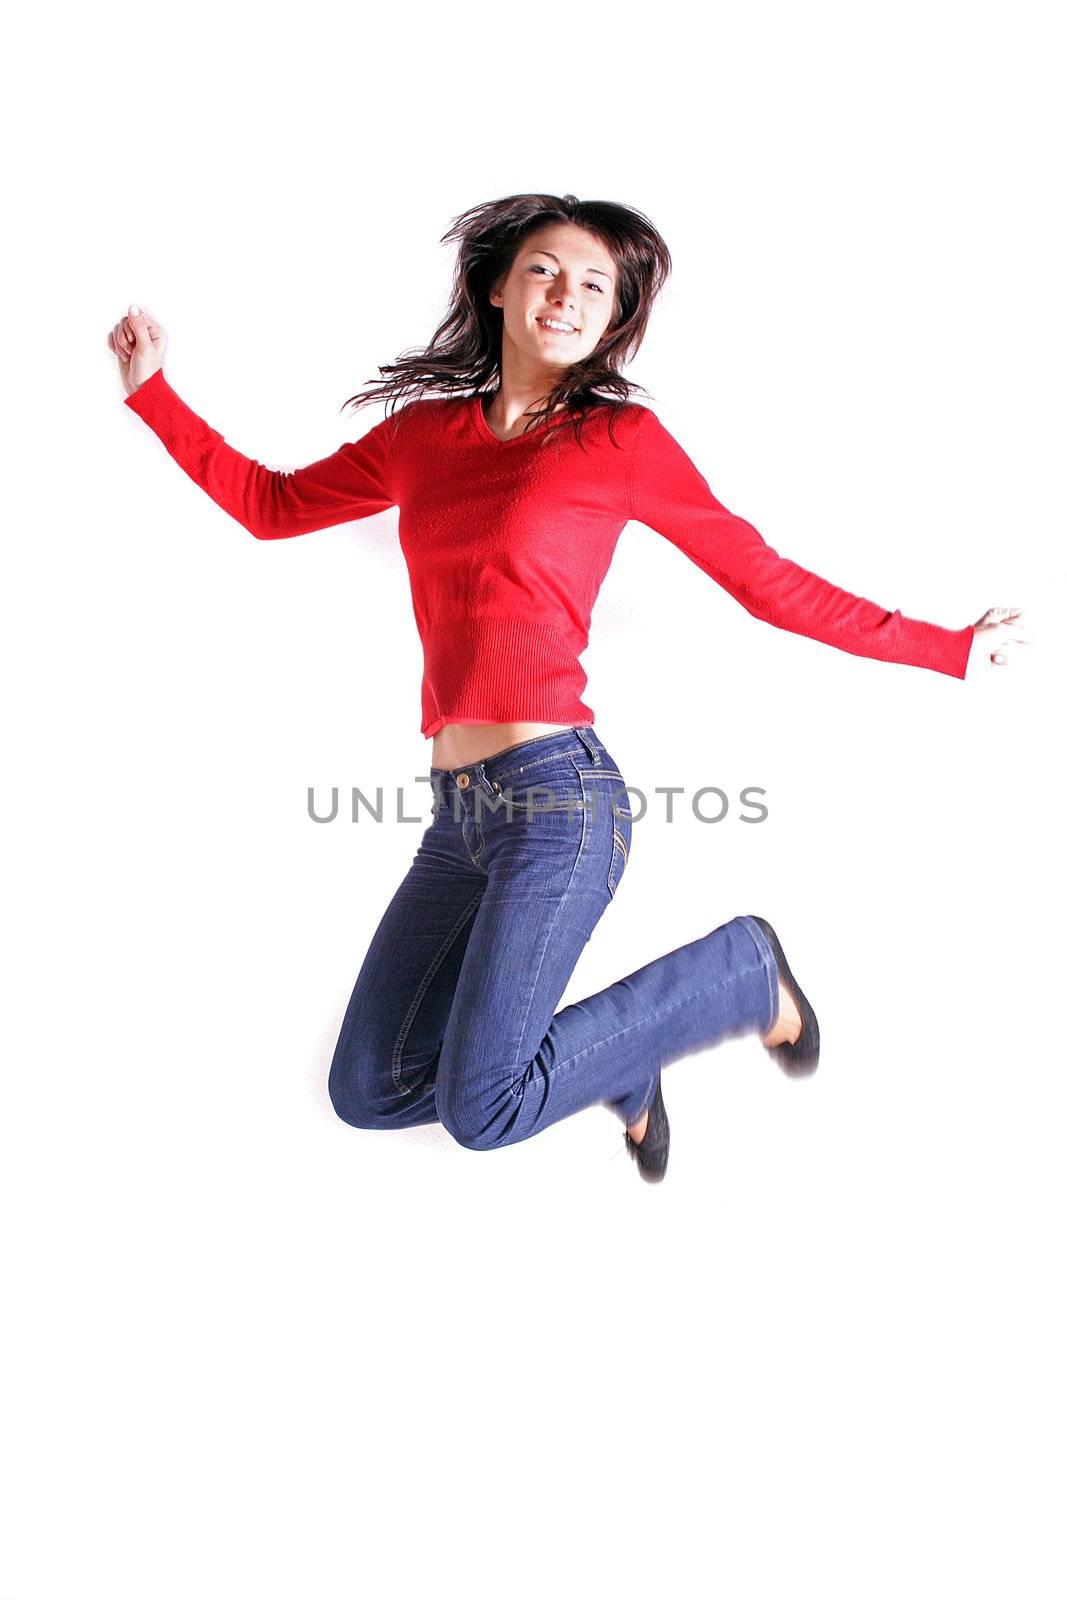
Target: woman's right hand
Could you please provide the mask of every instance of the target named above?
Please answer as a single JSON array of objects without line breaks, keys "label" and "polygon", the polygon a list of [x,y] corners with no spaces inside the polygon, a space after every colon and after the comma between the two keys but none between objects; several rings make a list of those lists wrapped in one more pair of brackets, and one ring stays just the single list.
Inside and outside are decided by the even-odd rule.
[{"label": "woman's right hand", "polygon": [[167,332],[143,309],[134,304],[129,307],[129,314],[118,321],[108,336],[108,346],[117,357],[121,380],[128,396],[134,392],[162,366],[167,342]]},{"label": "woman's right hand", "polygon": [[1028,614],[1019,608],[996,607],[988,609],[973,625],[974,633],[965,676],[970,678],[992,666],[1002,666],[1010,663],[1017,645],[1036,643],[1036,634],[1021,619]]}]

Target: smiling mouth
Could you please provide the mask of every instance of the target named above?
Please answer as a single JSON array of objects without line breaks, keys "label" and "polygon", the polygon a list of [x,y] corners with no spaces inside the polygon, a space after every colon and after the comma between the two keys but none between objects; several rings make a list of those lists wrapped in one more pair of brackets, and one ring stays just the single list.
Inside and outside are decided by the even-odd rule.
[{"label": "smiling mouth", "polygon": [[538,323],[548,332],[562,336],[569,336],[579,331],[573,327],[565,328],[552,326],[542,318],[537,318]]}]

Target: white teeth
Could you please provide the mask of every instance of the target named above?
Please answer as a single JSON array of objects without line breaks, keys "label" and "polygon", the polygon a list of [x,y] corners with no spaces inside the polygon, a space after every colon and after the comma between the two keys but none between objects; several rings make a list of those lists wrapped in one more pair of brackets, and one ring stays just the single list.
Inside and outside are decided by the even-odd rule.
[{"label": "white teeth", "polygon": [[545,326],[556,331],[567,332],[571,332],[576,331],[572,325],[564,323],[558,323],[551,319],[538,319]]}]

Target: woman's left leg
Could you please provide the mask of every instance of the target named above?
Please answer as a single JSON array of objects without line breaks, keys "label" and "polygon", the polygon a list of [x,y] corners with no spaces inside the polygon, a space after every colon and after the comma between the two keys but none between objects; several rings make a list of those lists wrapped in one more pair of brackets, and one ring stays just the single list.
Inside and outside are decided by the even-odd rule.
[{"label": "woman's left leg", "polygon": [[[584,946],[612,897],[631,842],[629,809],[617,813],[611,805],[624,780],[592,729],[539,742],[536,759],[517,764],[524,748],[467,768],[468,786],[453,797],[471,860],[485,870],[487,881],[471,930],[443,1038],[435,1089],[438,1118],[459,1143],[478,1151],[515,1143],[590,1105],[607,1103],[627,1126],[636,1123],[651,1102],[661,1067],[737,1034],[769,1031],[778,1015],[778,975],[772,951],[754,919],[743,915],[648,964],[586,999],[555,1010]],[[530,813],[532,787],[554,808]],[[503,788],[517,801],[511,817],[499,805]]]}]

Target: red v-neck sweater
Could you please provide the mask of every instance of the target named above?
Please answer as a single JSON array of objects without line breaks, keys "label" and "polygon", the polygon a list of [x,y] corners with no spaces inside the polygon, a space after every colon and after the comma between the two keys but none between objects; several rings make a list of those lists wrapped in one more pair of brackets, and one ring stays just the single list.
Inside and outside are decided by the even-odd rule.
[{"label": "red v-neck sweater", "polygon": [[159,370],[126,399],[188,475],[227,513],[258,539],[290,538],[399,507],[399,540],[405,557],[424,658],[421,732],[429,738],[446,724],[523,721],[590,726],[594,713],[581,698],[587,679],[578,659],[587,645],[592,609],[624,525],[634,519],[665,536],[757,618],[856,655],[930,669],[963,679],[974,627],[955,630],[912,619],[848,592],[776,553],[750,523],[728,511],[654,412],[634,403],[615,410],[612,443],[604,409],[587,420],[580,446],[569,426],[547,440],[568,418],[563,411],[524,435],[501,441],[489,428],[479,396],[422,399],[406,405],[327,457],[293,471],[273,470],[239,453],[182,401]]}]

